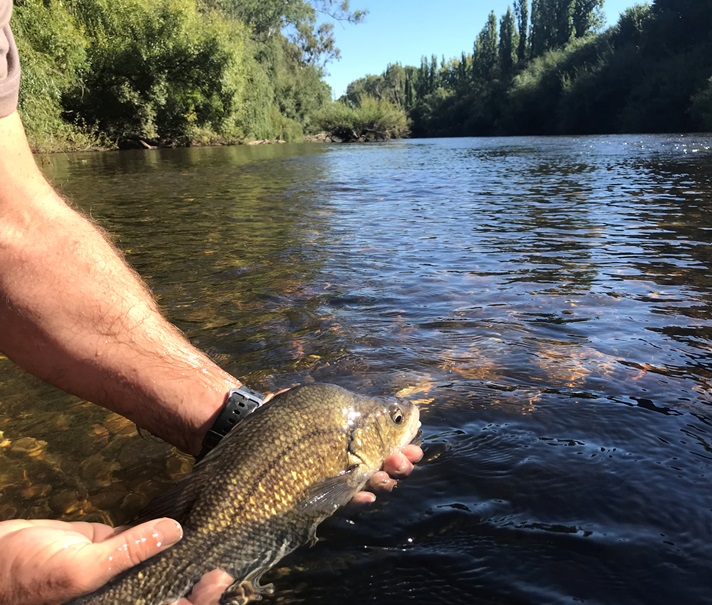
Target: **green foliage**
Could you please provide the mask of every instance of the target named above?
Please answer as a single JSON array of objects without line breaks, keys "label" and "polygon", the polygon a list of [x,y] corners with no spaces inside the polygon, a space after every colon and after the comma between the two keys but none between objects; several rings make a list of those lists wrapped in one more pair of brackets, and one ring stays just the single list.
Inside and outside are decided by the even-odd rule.
[{"label": "green foliage", "polygon": [[398,63],[387,66],[383,74],[379,76],[369,75],[355,81],[348,85],[344,101],[353,106],[359,105],[362,98],[367,97],[378,99],[384,99],[408,109],[413,103],[414,90],[416,86],[417,70],[412,67],[405,68]]},{"label": "green foliage", "polygon": [[388,140],[392,138],[399,138],[407,135],[409,131],[409,125],[407,115],[401,107],[386,99],[378,99],[368,96],[363,96],[356,107],[340,101],[335,102],[323,108],[317,117],[317,121],[321,128],[340,140],[347,142],[357,141]]},{"label": "green foliage", "polygon": [[[712,6],[708,0],[654,0],[652,5],[640,4],[625,11],[615,26],[597,34],[602,22],[603,0],[531,0],[531,21],[528,0],[515,0],[513,13],[509,7],[499,21],[499,39],[494,12],[475,39],[475,53],[447,61],[423,58],[419,67],[405,67],[407,102],[400,101],[398,95],[389,97],[409,111],[414,136],[437,136],[691,131],[711,128],[712,70]],[[385,74],[356,82],[350,91],[386,97]]]},{"label": "green foliage", "polygon": [[215,9],[226,15],[246,24],[257,38],[263,41],[286,29],[289,33],[290,42],[301,52],[301,60],[305,63],[320,66],[331,60],[340,58],[333,36],[333,24],[325,21],[319,22],[318,16],[327,16],[334,20],[358,23],[365,17],[366,11],[351,11],[348,0],[203,0],[206,9]]},{"label": "green foliage", "polygon": [[81,85],[65,96],[65,106],[117,142],[139,139],[157,144],[186,144],[190,142],[193,128],[208,128],[219,133],[232,114],[238,77],[231,70],[240,71],[239,57],[243,56],[247,41],[247,31],[234,23],[228,25],[211,16],[203,17],[190,0],[83,0],[78,15],[91,36],[87,51],[89,69]]},{"label": "green foliage", "polygon": [[510,8],[508,8],[506,14],[500,19],[499,54],[499,66],[500,72],[503,77],[507,77],[511,75],[517,60],[517,56],[518,40],[519,36],[517,32],[514,17]]},{"label": "green foliage", "polygon": [[528,0],[514,0],[514,10],[517,20],[518,36],[517,59],[518,63],[523,65],[527,59],[529,54],[529,39],[528,35],[529,27],[529,9]]},{"label": "green foliage", "polygon": [[639,4],[627,9],[621,15],[618,22],[611,31],[615,37],[615,43],[620,46],[631,45],[638,49],[648,30],[652,14],[650,6],[646,4]]},{"label": "green foliage", "polygon": [[330,23],[317,20],[317,15],[356,23],[364,16],[361,11],[351,11],[347,0],[24,0],[16,2],[12,25],[20,46],[23,73],[20,107],[31,140],[36,148],[81,148],[101,144],[122,146],[202,144],[260,139],[296,140],[315,129],[314,115],[330,98],[330,90],[323,80],[323,63],[338,55]]},{"label": "green foliage", "polygon": [[491,79],[497,77],[498,73],[498,43],[497,20],[494,11],[491,11],[486,24],[476,39],[473,66],[473,77],[485,80]]},{"label": "green foliage", "polygon": [[13,29],[22,58],[23,71],[19,107],[30,143],[34,149],[53,150],[62,146],[64,141],[70,140],[74,148],[89,148],[98,145],[98,139],[85,129],[74,128],[62,119],[62,97],[83,75],[87,69],[86,54],[86,41],[73,17],[59,0],[48,0],[44,2],[23,2],[14,8]]},{"label": "green foliage", "polygon": [[603,22],[602,8],[604,0],[532,0],[531,29],[529,36],[530,42],[530,56],[535,58],[550,50],[564,47],[574,38],[580,38],[590,34],[599,28]]},{"label": "green foliage", "polygon": [[580,38],[585,36],[601,27],[604,21],[602,11],[604,0],[576,0],[572,12],[572,24],[575,37]]},{"label": "green foliage", "polygon": [[693,96],[691,111],[701,128],[707,131],[712,131],[712,77],[707,81],[707,86]]}]

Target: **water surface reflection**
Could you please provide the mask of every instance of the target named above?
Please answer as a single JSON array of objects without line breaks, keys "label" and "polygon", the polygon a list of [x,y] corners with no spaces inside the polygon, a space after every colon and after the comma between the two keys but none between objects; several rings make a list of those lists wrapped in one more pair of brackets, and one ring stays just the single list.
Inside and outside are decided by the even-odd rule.
[{"label": "water surface reflection", "polygon": [[[270,602],[485,603],[636,603],[705,602],[712,589],[707,563],[712,555],[712,514],[708,486],[712,461],[710,259],[712,220],[712,139],[692,136],[432,140],[361,146],[294,145],[44,157],[44,167],[51,179],[112,234],[153,289],[169,317],[225,367],[257,388],[275,389],[307,380],[324,380],[372,393],[398,393],[421,403],[427,459],[393,494],[351,522],[340,518],[323,529],[323,542],[290,558],[274,574],[279,590]],[[54,391],[1,360],[0,515],[125,520],[151,496],[188,470],[190,461],[158,442],[139,438],[130,424],[104,411]]]}]

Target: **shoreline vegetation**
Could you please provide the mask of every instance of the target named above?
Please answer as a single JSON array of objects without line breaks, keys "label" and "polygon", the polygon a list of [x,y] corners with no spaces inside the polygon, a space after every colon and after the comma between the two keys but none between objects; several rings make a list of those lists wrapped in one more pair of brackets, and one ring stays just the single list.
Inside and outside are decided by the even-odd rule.
[{"label": "shoreline vegetation", "polygon": [[659,0],[638,4],[623,12],[614,26],[602,30],[605,0],[515,0],[499,19],[493,10],[474,41],[473,51],[452,59],[424,56],[419,67],[391,64],[380,76],[367,76],[350,83],[345,96],[347,104],[366,96],[394,101],[408,112],[413,137],[659,133],[712,131],[712,2],[708,0]]},{"label": "shoreline vegetation", "polygon": [[319,140],[358,141],[385,140],[411,135],[419,137],[712,131],[712,5],[706,0],[657,0],[628,9],[613,27],[602,29],[604,0],[516,0],[498,20],[493,10],[479,34],[473,33],[473,50],[453,59],[423,58],[419,66],[389,65],[380,76],[366,76],[350,83],[345,96],[334,103],[324,77],[326,66],[340,56],[333,35],[334,22],[359,23],[366,11],[351,10],[348,0],[15,0],[12,25],[20,50],[23,73],[19,109],[34,151],[56,151],[244,144]]},{"label": "shoreline vegetation", "polygon": [[321,132],[315,116],[331,103],[331,89],[323,80],[326,65],[340,56],[333,37],[334,22],[358,23],[366,13],[350,9],[348,0],[15,0],[12,27],[21,54],[22,74],[19,110],[34,151],[52,151],[232,144],[270,140],[296,141]]}]

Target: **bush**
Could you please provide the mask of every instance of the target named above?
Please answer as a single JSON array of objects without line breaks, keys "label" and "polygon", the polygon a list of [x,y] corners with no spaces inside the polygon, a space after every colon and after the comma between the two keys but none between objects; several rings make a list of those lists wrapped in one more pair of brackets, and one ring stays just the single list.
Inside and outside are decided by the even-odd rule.
[{"label": "bush", "polygon": [[83,76],[88,68],[86,54],[87,40],[73,17],[59,0],[49,0],[45,2],[27,1],[14,7],[12,26],[21,55],[22,73],[19,107],[30,144],[34,150],[52,151],[62,148],[85,149],[97,146],[99,139],[80,126],[67,123],[63,118],[64,110],[61,99]]},{"label": "bush", "polygon": [[699,130],[712,131],[712,76],[708,81],[706,87],[693,96],[691,112],[696,121],[699,125]]},{"label": "bush", "polygon": [[118,142],[143,140],[159,144],[189,144],[193,128],[208,127],[219,132],[232,112],[236,88],[227,75],[244,44],[247,33],[234,28],[228,32],[216,19],[211,21],[203,17],[190,0],[159,0],[154,2],[132,0],[85,0],[77,14],[86,31],[90,32],[91,42],[87,50],[89,69],[84,81],[64,98],[65,105]]},{"label": "bush", "polygon": [[388,140],[392,138],[400,138],[406,136],[409,132],[409,121],[404,109],[396,104],[384,99],[378,99],[368,96],[363,96],[357,106],[351,106],[339,101],[329,104],[317,114],[316,123],[332,136],[345,142],[358,141]]},{"label": "bush", "polygon": [[23,69],[20,109],[33,147],[48,150],[102,146],[176,145],[234,143],[252,139],[300,140],[305,129],[312,129],[313,114],[328,101],[330,93],[318,65],[306,63],[295,44],[278,31],[258,37],[247,24],[214,8],[213,3],[180,0],[24,0],[16,2],[13,25],[20,50]]}]

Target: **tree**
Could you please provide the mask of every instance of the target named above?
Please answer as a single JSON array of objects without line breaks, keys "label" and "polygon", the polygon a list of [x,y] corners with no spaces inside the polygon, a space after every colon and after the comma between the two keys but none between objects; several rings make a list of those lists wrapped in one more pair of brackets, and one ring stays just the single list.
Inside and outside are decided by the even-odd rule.
[{"label": "tree", "polygon": [[407,66],[405,70],[404,103],[404,107],[409,110],[414,106],[416,99],[416,89],[417,69],[411,66]]},{"label": "tree", "polygon": [[550,14],[553,18],[554,25],[553,40],[553,44],[550,48],[561,48],[570,42],[574,34],[573,18],[574,8],[578,0],[550,0]]},{"label": "tree", "polygon": [[473,62],[473,72],[475,77],[484,80],[490,80],[497,77],[498,57],[498,43],[497,20],[494,11],[491,11],[486,24],[478,36],[475,43],[475,50]]},{"label": "tree", "polygon": [[545,2],[547,0],[532,0],[530,38],[530,56],[533,58],[543,55],[550,47],[551,29],[551,24],[548,19]]},{"label": "tree", "polygon": [[655,44],[654,38],[660,37],[662,42],[657,50],[665,51],[670,50],[677,51],[704,43],[708,44],[712,43],[712,8],[710,0],[654,0],[652,7],[652,13],[654,20],[652,27],[651,44]]},{"label": "tree", "polygon": [[514,9],[517,21],[518,36],[519,34],[517,53],[517,60],[518,64],[522,65],[526,62],[528,54],[529,33],[529,11],[528,0],[514,0]]},{"label": "tree", "polygon": [[622,45],[629,44],[638,49],[644,38],[645,32],[648,28],[652,15],[651,6],[641,4],[626,9],[621,15],[618,22],[613,29],[613,34],[617,44]]},{"label": "tree", "polygon": [[532,58],[543,55],[546,51],[565,46],[573,37],[574,31],[573,20],[574,8],[577,0],[532,0],[531,30],[531,51]]},{"label": "tree", "polygon": [[576,0],[573,9],[572,15],[574,34],[576,38],[580,38],[594,31],[603,24],[603,16],[602,14],[603,0]]},{"label": "tree", "polygon": [[499,50],[499,66],[500,72],[503,77],[508,77],[512,74],[517,57],[518,39],[514,17],[510,7],[500,21]]},{"label": "tree", "polygon": [[691,110],[692,115],[697,119],[701,128],[712,133],[712,76],[708,81],[706,87],[692,97],[693,102]]},{"label": "tree", "polygon": [[437,57],[434,53],[431,57],[430,62],[428,73],[428,83],[429,91],[432,92],[436,90],[440,84]]},{"label": "tree", "polygon": [[407,135],[409,131],[409,121],[405,111],[402,107],[385,99],[377,99],[364,95],[356,106],[336,102],[324,107],[317,117],[320,127],[344,142],[361,141],[387,140]]},{"label": "tree", "polygon": [[216,9],[227,15],[248,25],[256,37],[261,38],[270,37],[282,32],[302,51],[302,60],[306,63],[322,66],[331,60],[340,58],[333,36],[333,23],[318,23],[318,15],[324,15],[335,21],[345,21],[351,23],[359,23],[366,16],[366,11],[350,10],[350,0],[201,0],[205,9]]},{"label": "tree", "polygon": [[463,51],[456,66],[456,74],[455,81],[457,89],[463,91],[469,86],[472,60],[472,56]]},{"label": "tree", "polygon": [[417,76],[415,79],[415,90],[417,98],[421,99],[431,92],[430,83],[430,68],[428,60],[425,56],[423,56],[419,67],[417,71]]}]

